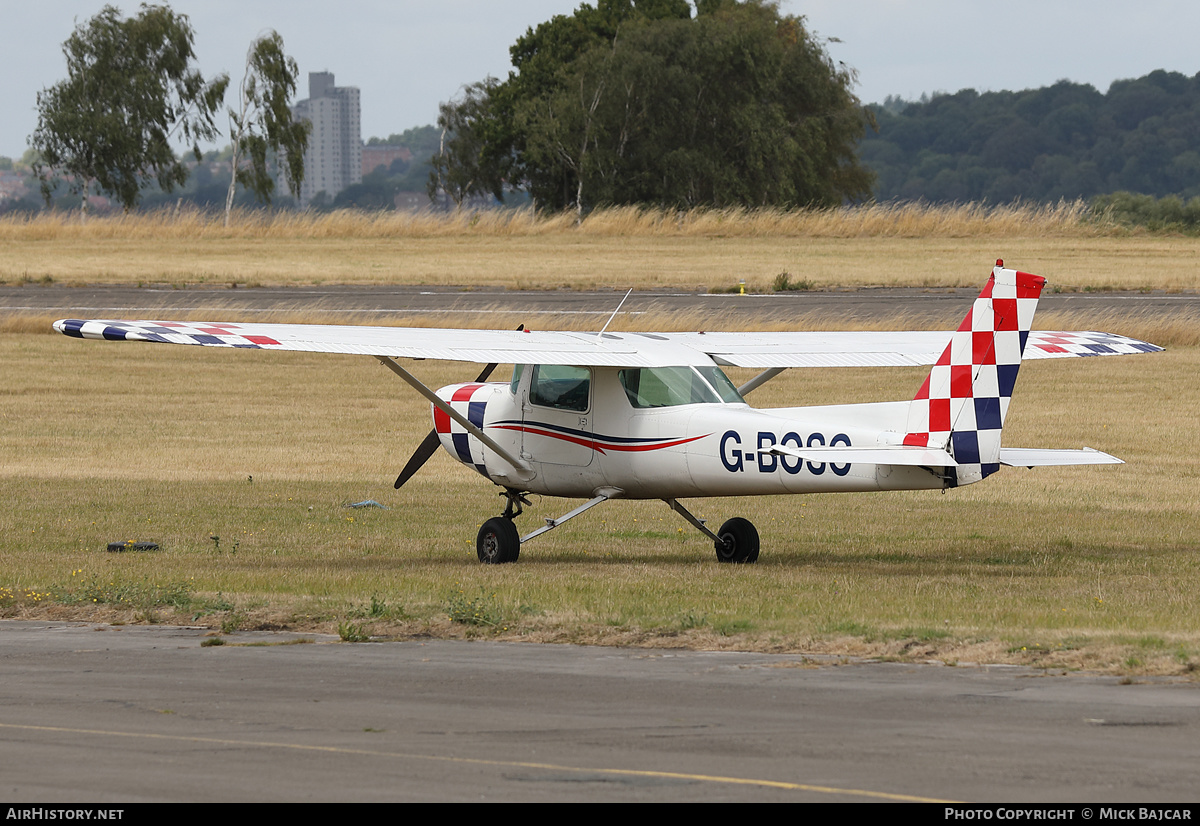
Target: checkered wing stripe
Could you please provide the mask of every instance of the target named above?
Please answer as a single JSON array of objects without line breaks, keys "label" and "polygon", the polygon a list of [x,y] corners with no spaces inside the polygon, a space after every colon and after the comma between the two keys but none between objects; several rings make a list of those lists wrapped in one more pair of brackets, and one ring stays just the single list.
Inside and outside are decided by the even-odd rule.
[{"label": "checkered wing stripe", "polygon": [[1104,355],[1119,355],[1158,352],[1164,349],[1152,344],[1123,336],[1100,332],[1031,331],[1025,351],[1025,358],[1030,359],[1041,358],[1082,357]]},{"label": "checkered wing stripe", "polygon": [[222,323],[199,323],[140,321],[98,321],[64,320],[59,328],[66,335],[79,338],[101,338],[107,340],[146,341],[150,342],[257,349],[273,346],[281,346],[280,342],[268,336],[241,331],[239,325]]}]

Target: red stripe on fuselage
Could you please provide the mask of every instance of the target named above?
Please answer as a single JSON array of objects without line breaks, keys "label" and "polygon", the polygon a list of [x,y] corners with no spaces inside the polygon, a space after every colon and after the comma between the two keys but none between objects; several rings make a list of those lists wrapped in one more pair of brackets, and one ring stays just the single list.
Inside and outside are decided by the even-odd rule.
[{"label": "red stripe on fuselage", "polygon": [[704,438],[710,434],[671,440],[655,444],[626,445],[609,443],[602,443],[595,440],[529,426],[511,425],[495,425],[497,429],[513,430],[555,439],[591,448],[604,455],[610,450],[620,452],[640,452],[656,450],[680,445]]}]

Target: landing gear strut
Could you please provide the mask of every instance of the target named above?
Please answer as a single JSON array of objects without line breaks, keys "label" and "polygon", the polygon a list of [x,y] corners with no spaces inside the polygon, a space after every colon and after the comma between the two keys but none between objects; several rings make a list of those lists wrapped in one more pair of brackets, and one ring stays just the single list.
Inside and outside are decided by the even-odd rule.
[{"label": "landing gear strut", "polygon": [[502,515],[488,520],[482,525],[477,536],[477,555],[480,562],[486,564],[501,564],[515,562],[519,559],[521,539],[513,520],[523,512],[523,506],[531,504],[519,490],[506,488],[502,494],[506,499],[506,505]]},{"label": "landing gear strut", "polygon": [[503,514],[485,522],[477,536],[477,554],[480,561],[486,564],[498,564],[517,561],[521,544],[551,530],[600,503],[620,494],[619,490],[611,488],[600,489],[595,497],[557,519],[545,518],[545,525],[522,537],[518,533],[513,520],[523,512],[523,506],[531,504],[520,491],[507,487],[502,494],[508,500]]},{"label": "landing gear strut", "polygon": [[725,522],[716,534],[705,525],[705,521],[694,516],[675,499],[666,499],[665,502],[683,518],[714,541],[718,562],[747,564],[756,562],[759,554],[759,535],[753,524],[744,518],[736,517]]}]

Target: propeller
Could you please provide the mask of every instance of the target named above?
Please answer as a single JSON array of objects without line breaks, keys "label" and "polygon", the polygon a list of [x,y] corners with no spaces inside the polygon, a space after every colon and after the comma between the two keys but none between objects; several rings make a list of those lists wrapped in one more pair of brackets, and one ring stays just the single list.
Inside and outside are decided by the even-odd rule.
[{"label": "propeller", "polygon": [[[395,489],[400,489],[432,456],[437,450],[440,445],[440,438],[435,428],[429,432],[413,454],[398,476],[394,485]],[[476,382],[485,382],[499,363],[489,363],[474,381]],[[525,330],[523,324],[518,327],[517,331]]]}]

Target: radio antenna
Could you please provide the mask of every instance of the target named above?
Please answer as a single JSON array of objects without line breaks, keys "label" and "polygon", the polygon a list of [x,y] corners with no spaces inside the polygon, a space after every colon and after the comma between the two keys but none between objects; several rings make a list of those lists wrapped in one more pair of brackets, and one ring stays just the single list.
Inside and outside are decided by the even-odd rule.
[{"label": "radio antenna", "polygon": [[611,322],[615,317],[629,296],[632,292],[633,288],[630,288],[617,307],[597,335],[599,339],[604,333]]}]

